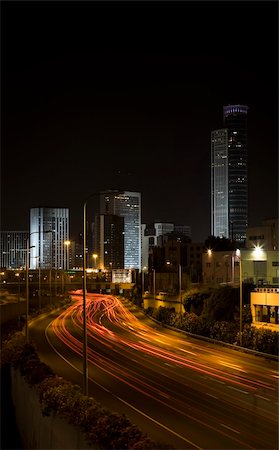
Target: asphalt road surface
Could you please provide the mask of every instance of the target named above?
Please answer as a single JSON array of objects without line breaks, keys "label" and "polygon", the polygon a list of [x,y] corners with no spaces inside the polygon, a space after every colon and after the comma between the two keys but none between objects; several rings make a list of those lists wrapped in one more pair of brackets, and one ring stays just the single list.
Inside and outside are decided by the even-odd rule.
[{"label": "asphalt road surface", "polygon": [[[88,294],[87,302],[88,362],[88,393],[107,408],[116,412],[123,413],[153,439],[171,445],[176,449],[210,449],[219,450],[262,449],[278,449],[278,363],[274,361],[191,338],[180,333],[158,326],[132,305],[113,296]],[[36,343],[41,359],[53,368],[56,373],[83,386],[83,309],[81,296],[76,296],[71,306],[59,315],[43,316],[30,323],[30,336]]]}]

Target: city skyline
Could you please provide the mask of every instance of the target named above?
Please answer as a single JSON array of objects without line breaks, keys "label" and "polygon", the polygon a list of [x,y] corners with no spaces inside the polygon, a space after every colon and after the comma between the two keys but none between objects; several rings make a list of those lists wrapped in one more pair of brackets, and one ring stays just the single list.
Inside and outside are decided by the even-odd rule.
[{"label": "city skyline", "polygon": [[[261,225],[262,219],[278,216],[278,157],[277,153],[278,69],[278,6],[276,2],[120,2],[2,2],[2,96],[1,230],[28,230],[30,208],[39,206],[66,207],[70,209],[70,236],[82,230],[82,204],[91,193],[112,188],[142,193],[142,223],[171,222],[192,226],[193,241],[204,241],[210,233],[210,132],[222,127],[223,106],[230,104],[244,104],[249,106],[248,129],[248,172],[249,194],[248,226]],[[96,204],[93,200],[87,208],[94,217]]]}]

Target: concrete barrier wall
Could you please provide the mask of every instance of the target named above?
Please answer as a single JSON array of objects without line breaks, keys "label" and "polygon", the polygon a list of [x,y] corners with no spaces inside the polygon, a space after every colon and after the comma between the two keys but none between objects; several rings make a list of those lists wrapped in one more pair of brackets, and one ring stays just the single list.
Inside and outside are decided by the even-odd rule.
[{"label": "concrete barrier wall", "polygon": [[53,414],[48,417],[42,416],[41,406],[38,395],[35,388],[30,387],[21,375],[19,370],[11,368],[11,382],[12,398],[15,410],[17,426],[25,449],[51,449],[55,450],[60,449],[72,449],[78,450],[85,449],[98,450],[97,447],[91,446],[87,443],[85,435],[79,428],[71,425],[61,418]]}]

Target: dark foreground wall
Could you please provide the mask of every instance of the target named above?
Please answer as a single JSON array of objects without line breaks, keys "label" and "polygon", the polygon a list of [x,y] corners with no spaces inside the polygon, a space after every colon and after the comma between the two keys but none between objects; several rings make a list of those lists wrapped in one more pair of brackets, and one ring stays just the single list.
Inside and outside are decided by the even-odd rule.
[{"label": "dark foreground wall", "polygon": [[57,416],[53,415],[46,417],[42,415],[41,407],[36,389],[28,385],[17,369],[11,368],[11,389],[13,402],[15,406],[16,423],[25,449],[53,449],[90,450],[99,450],[89,445],[86,440],[84,433],[78,428],[69,424],[64,420]]},{"label": "dark foreground wall", "polygon": [[17,427],[15,415],[15,410],[12,399],[11,394],[11,384],[10,367],[2,367],[1,370],[1,434],[1,449],[3,450],[14,449],[21,450],[25,448],[22,444],[19,432]]}]

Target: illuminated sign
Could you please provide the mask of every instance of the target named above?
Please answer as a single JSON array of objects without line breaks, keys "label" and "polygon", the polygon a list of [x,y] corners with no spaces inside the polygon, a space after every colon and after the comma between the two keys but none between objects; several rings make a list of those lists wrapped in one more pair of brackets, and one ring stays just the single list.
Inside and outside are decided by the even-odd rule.
[{"label": "illuminated sign", "polygon": [[112,283],[131,283],[132,281],[132,273],[130,269],[113,269],[112,272]]}]

